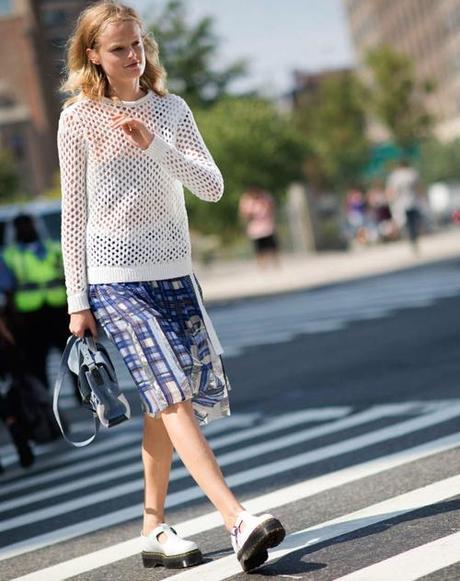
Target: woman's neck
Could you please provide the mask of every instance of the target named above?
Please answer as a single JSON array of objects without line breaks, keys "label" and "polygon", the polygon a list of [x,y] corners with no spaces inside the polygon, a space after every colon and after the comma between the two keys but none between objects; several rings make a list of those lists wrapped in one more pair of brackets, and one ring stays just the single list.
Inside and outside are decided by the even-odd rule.
[{"label": "woman's neck", "polygon": [[134,87],[118,86],[110,85],[108,89],[108,97],[111,98],[116,97],[123,101],[134,101],[142,97],[147,93],[138,86]]}]

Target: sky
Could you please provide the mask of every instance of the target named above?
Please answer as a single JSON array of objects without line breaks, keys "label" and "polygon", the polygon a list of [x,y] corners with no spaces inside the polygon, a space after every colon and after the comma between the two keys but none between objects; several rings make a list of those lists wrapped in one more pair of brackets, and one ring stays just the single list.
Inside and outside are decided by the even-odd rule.
[{"label": "sky", "polygon": [[[243,57],[249,61],[249,76],[233,86],[235,90],[257,89],[269,96],[280,96],[292,89],[292,70],[297,69],[309,72],[352,65],[354,57],[342,0],[185,0],[191,22],[208,15],[214,17],[215,25],[214,29],[221,41],[216,69]],[[147,23],[162,2],[158,0],[125,0],[138,10]]]}]

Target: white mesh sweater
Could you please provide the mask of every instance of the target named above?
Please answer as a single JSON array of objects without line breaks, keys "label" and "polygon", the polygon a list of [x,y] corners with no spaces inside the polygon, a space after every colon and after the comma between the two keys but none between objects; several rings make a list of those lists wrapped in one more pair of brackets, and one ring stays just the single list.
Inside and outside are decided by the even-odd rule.
[{"label": "white mesh sweater", "polygon": [[[83,98],[62,110],[57,135],[62,191],[62,244],[69,313],[89,308],[87,286],[94,283],[129,282],[172,278],[192,273],[191,250],[184,196],[182,184],[202,200],[218,202],[223,192],[223,179],[200,134],[190,109],[183,99],[172,94],[162,97],[151,91],[137,101],[123,101],[115,106],[108,97],[99,102]],[[142,121],[155,136],[148,148],[143,150],[129,142],[121,128],[110,128],[111,116],[121,110]]]}]

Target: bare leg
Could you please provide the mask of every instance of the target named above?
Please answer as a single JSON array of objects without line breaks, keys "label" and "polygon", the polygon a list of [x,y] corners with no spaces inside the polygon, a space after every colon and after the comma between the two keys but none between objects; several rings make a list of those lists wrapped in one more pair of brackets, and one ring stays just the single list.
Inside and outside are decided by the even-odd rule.
[{"label": "bare leg", "polygon": [[170,439],[187,469],[200,487],[221,514],[224,520],[226,528],[230,531],[238,513],[244,509],[227,485],[214,455],[201,431],[193,412],[190,400],[170,406],[160,414]]},{"label": "bare leg", "polygon": [[[146,535],[160,523],[164,521],[164,507],[167,491],[173,452],[173,446],[161,420],[145,415],[144,420],[144,430],[142,452],[142,456],[144,467],[144,482],[145,486],[144,497],[144,515],[143,534]],[[159,537],[160,543],[163,539],[164,534]]]}]

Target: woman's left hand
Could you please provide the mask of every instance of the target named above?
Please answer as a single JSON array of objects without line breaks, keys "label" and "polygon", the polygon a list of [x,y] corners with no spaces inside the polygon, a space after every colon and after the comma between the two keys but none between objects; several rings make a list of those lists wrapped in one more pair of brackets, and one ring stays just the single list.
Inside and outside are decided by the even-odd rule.
[{"label": "woman's left hand", "polygon": [[117,113],[112,116],[112,120],[111,127],[114,129],[121,127],[127,137],[132,144],[142,149],[146,149],[150,144],[154,138],[154,134],[148,130],[142,121],[135,119],[124,113]]}]

